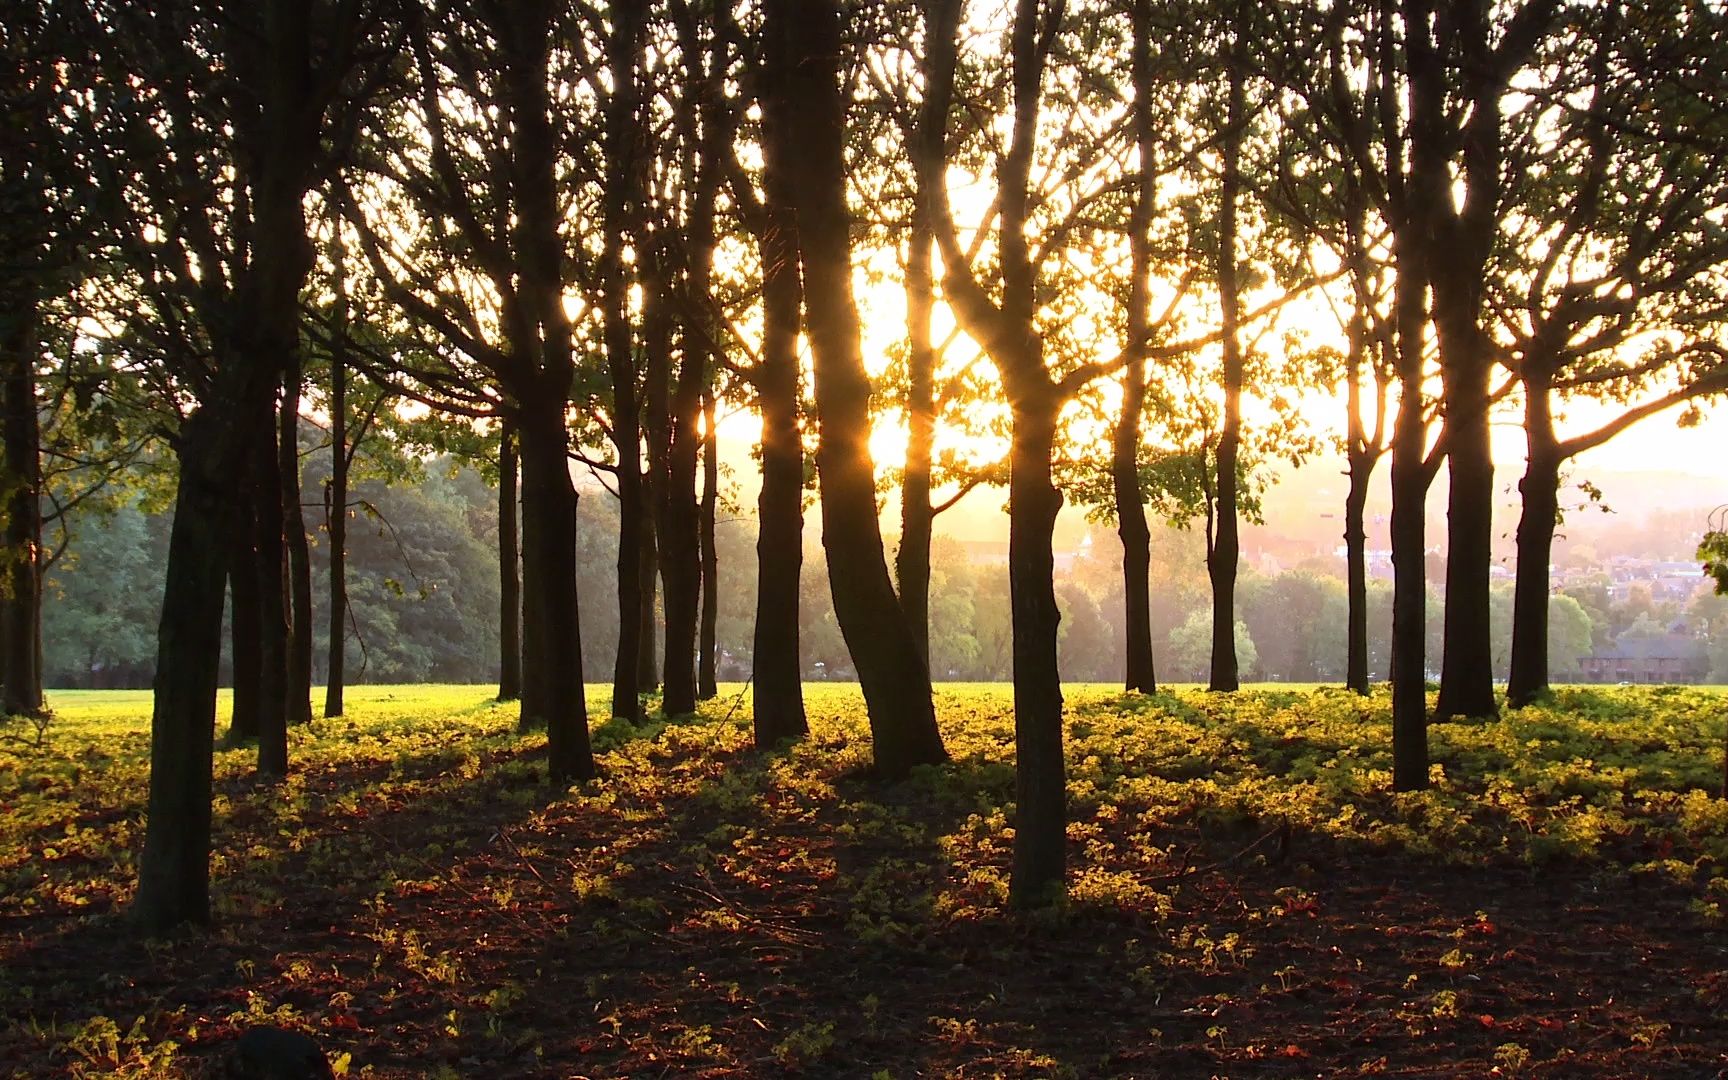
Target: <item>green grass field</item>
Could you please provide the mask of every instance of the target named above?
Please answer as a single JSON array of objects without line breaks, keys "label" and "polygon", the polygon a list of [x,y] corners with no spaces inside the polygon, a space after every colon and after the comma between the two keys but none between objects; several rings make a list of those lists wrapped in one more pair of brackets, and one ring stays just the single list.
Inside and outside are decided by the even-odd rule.
[{"label": "green grass field", "polygon": [[1188,687],[1146,697],[1094,686],[1068,688],[1070,902],[1057,912],[1021,919],[1005,909],[1013,814],[1012,715],[1006,686],[940,686],[937,703],[954,763],[891,786],[870,780],[867,729],[855,686],[810,685],[811,739],[773,754],[750,747],[748,695],[730,686],[696,718],[636,726],[603,720],[604,689],[590,697],[603,776],[566,793],[545,786],[544,737],[516,735],[513,714],[482,687],[353,687],[349,716],[292,733],[293,776],[277,786],[255,783],[245,748],[217,753],[213,932],[146,942],[123,921],[143,832],[150,697],[145,692],[56,692],[44,746],[12,727],[0,760],[0,1076],[210,1076],[245,1026],[272,1022],[312,1032],[347,1075],[420,1076],[1272,1076],[1359,1075],[1708,1076],[1728,1067],[1728,805],[1721,797],[1728,713],[1717,691],[1662,688],[1561,689],[1551,706],[1432,729],[1433,790],[1396,796],[1389,791],[1389,702],[1320,688],[1262,687],[1227,698]]}]

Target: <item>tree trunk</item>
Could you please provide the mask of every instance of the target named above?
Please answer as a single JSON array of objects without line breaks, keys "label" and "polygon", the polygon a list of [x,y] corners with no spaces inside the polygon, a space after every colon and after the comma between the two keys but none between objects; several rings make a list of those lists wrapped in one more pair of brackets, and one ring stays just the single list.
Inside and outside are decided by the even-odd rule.
[{"label": "tree trunk", "polygon": [[[1493,675],[1489,589],[1492,548],[1493,469],[1487,416],[1490,370],[1487,344],[1475,329],[1473,316],[1460,312],[1451,319],[1438,317],[1443,350],[1450,354],[1443,367],[1449,485],[1445,620],[1440,690],[1435,718],[1494,716],[1498,712]],[[1436,304],[1444,292],[1436,286]],[[1456,323],[1469,318],[1468,328]]]},{"label": "tree trunk", "polygon": [[288,645],[286,698],[287,720],[290,725],[304,725],[312,721],[311,695],[313,656],[311,577],[309,545],[303,514],[299,457],[299,408],[303,377],[299,349],[295,349],[283,385],[278,443],[285,544],[287,558],[290,638]]},{"label": "tree trunk", "polygon": [[708,700],[717,696],[718,560],[716,546],[716,519],[719,476],[718,472],[715,399],[710,387],[704,394],[703,476],[704,480],[700,525],[702,596],[698,648],[698,676],[697,695],[699,700]]},{"label": "tree trunk", "polygon": [[[576,553],[577,496],[569,476],[563,401],[543,394],[542,400],[523,407],[520,423],[523,498],[523,585],[527,602],[525,673],[524,716],[526,724],[547,730],[550,777],[556,784],[594,777],[594,764],[588,737],[577,594]],[[531,704],[538,711],[526,713]]]},{"label": "tree trunk", "polygon": [[784,740],[805,737],[808,727],[802,695],[799,647],[799,608],[802,553],[803,435],[799,425],[799,337],[801,298],[795,218],[783,171],[774,159],[767,173],[766,225],[759,239],[763,272],[764,327],[757,387],[762,419],[758,550],[758,586],[752,652],[754,742],[764,749]]},{"label": "tree trunk", "polygon": [[226,741],[232,746],[257,739],[260,733],[260,694],[261,636],[256,549],[252,529],[250,507],[241,511],[242,527],[234,531],[228,573],[230,599],[230,620],[232,688],[232,711]]},{"label": "tree trunk", "polygon": [[642,500],[644,504],[640,515],[639,578],[641,589],[641,602],[639,606],[639,635],[637,677],[636,681],[638,693],[648,693],[658,688],[660,666],[657,646],[659,623],[656,601],[659,570],[660,565],[653,507],[656,497],[652,474],[644,472],[642,484]]},{"label": "tree trunk", "polygon": [[931,326],[934,305],[933,236],[925,208],[915,208],[908,249],[905,291],[908,311],[907,396],[908,440],[901,495],[901,535],[895,562],[899,599],[922,659],[929,666],[929,621],[930,553],[934,516],[930,499],[932,451],[936,421],[934,386],[935,353]]},{"label": "tree trunk", "polygon": [[1425,262],[1419,243],[1405,232],[1395,236],[1398,272],[1395,297],[1397,328],[1397,375],[1400,391],[1393,433],[1391,472],[1392,504],[1390,538],[1394,577],[1391,677],[1393,685],[1393,786],[1396,791],[1422,790],[1428,786],[1426,667],[1426,599],[1425,504],[1430,479],[1425,458],[1427,433],[1422,388],[1425,364],[1426,290]]},{"label": "tree trunk", "polygon": [[1057,645],[1060,616],[1054,593],[1053,533],[1062,500],[1053,482],[1051,464],[1059,403],[1052,394],[1018,402],[1014,410],[1011,446],[1009,571],[1013,633],[1013,670],[1016,746],[1016,808],[1010,901],[1018,910],[1045,906],[1061,893],[1064,884],[1066,807],[1061,695]]},{"label": "tree trunk", "polygon": [[498,701],[505,702],[519,700],[522,694],[522,602],[519,547],[518,496],[519,466],[516,434],[510,422],[505,419],[500,430],[500,479],[498,509],[498,551],[500,582],[500,671]]},{"label": "tree trunk", "polygon": [[[663,711],[668,717],[693,713],[696,707],[695,655],[700,593],[699,513],[695,491],[696,451],[699,443],[694,430],[695,411],[684,408],[685,393],[675,393],[671,443],[657,535],[659,541],[665,625],[663,668]],[[683,364],[701,364],[701,358],[686,354]]]},{"label": "tree trunk", "polygon": [[1365,511],[1372,458],[1363,453],[1351,452],[1348,474],[1348,488],[1345,501],[1345,530],[1347,573],[1347,662],[1346,687],[1360,695],[1369,695],[1366,546]]},{"label": "tree trunk", "polygon": [[1511,656],[1507,693],[1509,706],[1519,708],[1536,703],[1549,690],[1549,602],[1552,545],[1559,514],[1558,489],[1561,454],[1553,426],[1549,387],[1544,379],[1525,379],[1527,454],[1527,467],[1519,485],[1523,506],[1516,536],[1517,554]]},{"label": "tree trunk", "polygon": [[[5,714],[40,714],[44,707],[40,650],[41,582],[41,438],[35,373],[42,354],[41,302],[47,266],[47,211],[43,186],[30,150],[39,131],[39,105],[48,99],[31,84],[29,76],[21,70],[10,77],[21,91],[0,148],[7,156],[0,222],[0,399],[0,513],[4,514],[0,556],[0,710]],[[37,77],[47,79],[40,63],[29,65]]]},{"label": "tree trunk", "polygon": [[[1122,410],[1115,426],[1112,448],[1112,485],[1122,556],[1125,613],[1125,690],[1152,693],[1157,689],[1152,642],[1150,607],[1150,534],[1139,473],[1141,425],[1146,389],[1145,361],[1135,359],[1124,371]],[[1135,0],[1133,7],[1132,71],[1134,90],[1133,121],[1140,171],[1135,183],[1135,199],[1129,222],[1132,276],[1128,300],[1126,337],[1129,347],[1140,347],[1150,333],[1151,224],[1156,194],[1153,63],[1150,0]]]},{"label": "tree trunk", "polygon": [[617,488],[619,499],[619,542],[616,564],[619,627],[613,677],[611,715],[633,720],[642,715],[637,683],[640,661],[643,595],[640,548],[643,511],[637,366],[629,310],[629,275],[622,258],[633,206],[638,201],[636,163],[638,112],[636,70],[643,5],[616,0],[611,6],[611,30],[607,43],[607,60],[613,86],[606,117],[607,176],[603,198],[604,239],[600,270],[603,289],[605,345],[613,395],[613,440],[617,457]]},{"label": "tree trunk", "polygon": [[262,423],[252,433],[252,483],[248,494],[255,504],[253,517],[260,639],[258,753],[257,768],[260,775],[273,778],[287,775],[287,744],[289,656],[289,633],[281,478],[272,423]]},{"label": "tree trunk", "polygon": [[1236,247],[1243,95],[1241,63],[1233,61],[1229,72],[1227,131],[1224,137],[1218,259],[1218,279],[1222,319],[1224,417],[1216,455],[1216,524],[1206,560],[1213,593],[1212,643],[1209,690],[1231,692],[1239,689],[1239,673],[1234,634],[1235,618],[1234,596],[1240,551],[1238,508],[1238,461],[1240,442],[1240,408],[1244,377],[1244,364],[1239,327],[1240,297]]},{"label": "tree trunk", "polygon": [[858,316],[853,297],[843,151],[846,118],[839,91],[840,17],[836,7],[777,0],[766,8],[764,33],[776,91],[765,104],[771,134],[765,152],[769,170],[784,170],[793,197],[814,372],[819,434],[817,454],[825,551],[836,618],[858,672],[871,725],[877,771],[884,777],[899,778],[918,765],[947,761],[935,718],[929,675],[889,577],[876,508],[874,467],[867,443],[871,429],[869,380],[863,364]]},{"label": "tree trunk", "polygon": [[[179,449],[180,468],[174,518],[171,528],[158,642],[146,834],[132,914],[146,931],[163,931],[183,923],[208,923],[212,761],[224,577],[233,552],[237,511],[231,464],[242,441],[219,429],[235,425],[208,405],[186,420]],[[250,565],[236,568],[237,575],[255,573]]]},{"label": "tree trunk", "polygon": [[[1444,93],[1431,38],[1431,0],[1404,0],[1399,14],[1404,26],[1404,56],[1382,56],[1379,107],[1394,108],[1400,96],[1409,99],[1408,171],[1393,174],[1391,215],[1396,273],[1394,298],[1396,335],[1395,372],[1399,387],[1399,405],[1394,422],[1391,469],[1392,507],[1390,537],[1394,575],[1391,675],[1393,684],[1393,788],[1398,791],[1424,790],[1428,785],[1426,669],[1426,606],[1425,499],[1432,475],[1426,459],[1427,425],[1424,410],[1428,305],[1434,250],[1434,217],[1443,201],[1450,199],[1445,160],[1437,133],[1442,125]],[[1406,154],[1404,130],[1394,128],[1388,153],[1395,164]],[[1394,74],[1402,69],[1408,77],[1401,86]],[[1393,42],[1389,28],[1383,39],[1388,46]],[[1389,3],[1382,17],[1392,18]]]},{"label": "tree trunk", "polygon": [[326,528],[330,543],[328,593],[327,666],[324,714],[326,718],[344,715],[345,655],[347,623],[346,552],[349,455],[347,346],[348,314],[344,250],[339,219],[333,215],[333,240],[331,257],[336,298],[336,326],[332,341],[330,363],[331,474],[325,493]]},{"label": "tree trunk", "polygon": [[[219,326],[205,327],[218,342],[220,362],[192,415],[182,424],[178,448],[180,467],[159,628],[148,815],[133,912],[146,931],[162,931],[182,922],[208,922],[212,749],[220,644],[223,577],[238,520],[235,464],[260,454],[259,440],[249,427],[267,419],[272,398],[299,339],[299,297],[314,258],[306,233],[303,205],[323,124],[323,103],[312,100],[311,17],[305,5],[273,1],[266,10],[260,65],[235,65],[235,79],[254,79],[262,108],[244,117],[247,129],[238,134],[258,150],[257,172],[250,181],[249,261],[238,277]],[[276,541],[280,545],[280,484],[265,487],[276,506]],[[281,603],[280,547],[275,585]],[[262,423],[265,445],[271,441],[271,424]],[[272,465],[275,454],[261,454]]]},{"label": "tree trunk", "polygon": [[644,393],[644,428],[647,462],[643,485],[645,508],[642,534],[643,584],[642,630],[638,675],[638,690],[646,693],[660,686],[661,666],[656,663],[659,614],[656,610],[656,582],[661,577],[664,554],[659,526],[663,515],[669,465],[669,432],[671,365],[671,324],[665,298],[671,287],[656,259],[650,258],[645,269],[647,292],[643,302]]},{"label": "tree trunk", "polygon": [[5,714],[39,715],[44,707],[40,658],[41,574],[41,496],[40,437],[35,368],[40,351],[39,322],[32,268],[27,267],[5,283],[17,308],[0,316],[0,412],[0,491],[3,495],[4,526],[0,590],[0,707]]}]

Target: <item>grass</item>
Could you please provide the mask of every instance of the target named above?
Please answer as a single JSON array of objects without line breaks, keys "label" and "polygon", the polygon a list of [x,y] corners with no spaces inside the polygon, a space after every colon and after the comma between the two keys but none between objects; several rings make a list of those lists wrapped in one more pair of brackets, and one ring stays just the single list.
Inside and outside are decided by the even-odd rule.
[{"label": "grass", "polygon": [[954,763],[888,787],[869,781],[867,730],[855,686],[810,685],[811,739],[774,753],[750,747],[748,696],[729,686],[694,719],[633,725],[603,719],[604,691],[591,698],[602,779],[558,793],[544,785],[544,738],[514,733],[514,712],[475,687],[355,687],[347,716],[292,733],[293,776],[277,786],[255,784],[245,748],[217,753],[213,932],[141,942],[120,917],[134,887],[146,782],[148,693],[56,692],[45,746],[0,745],[0,1076],[156,1077],[213,1075],[243,1028],[268,1021],[310,1031],[351,1076],[914,1076],[1711,1075],[1728,1065],[1721,1022],[1728,1007],[1728,804],[1721,799],[1724,705],[1716,692],[1660,688],[1562,689],[1548,706],[1433,728],[1433,790],[1390,793],[1387,702],[1320,688],[1265,687],[1226,697],[1186,688],[1147,697],[1094,686],[1068,687],[1070,901],[1051,914],[1019,919],[1004,909],[1013,821],[1012,715],[1007,687],[941,686],[938,705]]}]

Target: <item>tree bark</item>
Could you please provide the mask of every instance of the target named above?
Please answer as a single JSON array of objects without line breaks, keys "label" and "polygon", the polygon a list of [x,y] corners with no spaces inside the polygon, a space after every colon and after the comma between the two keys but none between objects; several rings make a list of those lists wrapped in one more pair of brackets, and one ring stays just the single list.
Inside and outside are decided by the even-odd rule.
[{"label": "tree bark", "polygon": [[[1150,607],[1150,530],[1144,506],[1139,467],[1142,417],[1146,392],[1145,361],[1135,360],[1124,369],[1122,409],[1114,429],[1112,447],[1112,487],[1122,553],[1125,617],[1125,690],[1152,693],[1157,689],[1152,642]],[[1149,0],[1135,0],[1133,7],[1132,73],[1134,90],[1133,123],[1140,164],[1129,223],[1132,273],[1127,309],[1126,339],[1131,348],[1145,342],[1150,334],[1150,279],[1152,256],[1150,231],[1156,195],[1155,146],[1151,10]]]},{"label": "tree bark", "polygon": [[1519,486],[1523,507],[1516,535],[1517,553],[1511,655],[1507,694],[1509,707],[1519,708],[1535,703],[1549,691],[1549,613],[1552,546],[1559,514],[1558,489],[1562,452],[1554,431],[1549,387],[1545,379],[1525,378],[1527,465]]},{"label": "tree bark", "polygon": [[758,586],[752,652],[754,742],[762,748],[807,735],[808,727],[802,693],[799,648],[799,604],[802,557],[803,437],[799,424],[800,361],[798,354],[801,302],[796,223],[783,171],[770,144],[764,228],[758,237],[762,267],[764,326],[757,386],[762,419],[758,545]]},{"label": "tree bark", "polygon": [[659,688],[659,652],[657,646],[659,622],[656,600],[659,569],[659,557],[653,506],[656,496],[652,472],[644,472],[642,484],[644,506],[640,515],[639,578],[641,585],[641,602],[639,606],[639,640],[636,684],[639,695]]},{"label": "tree bark", "polygon": [[613,89],[606,119],[609,169],[604,196],[604,238],[600,269],[604,292],[604,335],[613,396],[612,427],[618,468],[619,532],[616,566],[619,629],[613,676],[611,715],[633,720],[642,715],[637,680],[640,667],[643,598],[641,535],[644,506],[640,456],[640,414],[637,368],[629,308],[629,279],[622,255],[637,193],[636,134],[638,119],[636,69],[643,8],[637,3],[615,2],[611,6],[611,29],[607,49]]},{"label": "tree bark", "polygon": [[242,527],[234,532],[227,575],[229,584],[232,691],[231,719],[226,739],[230,746],[257,739],[260,732],[260,691],[261,637],[256,550],[251,523],[250,507],[242,511]]},{"label": "tree bark", "polygon": [[[287,743],[289,668],[289,634],[283,510],[281,495],[283,487],[277,456],[274,425],[264,421],[252,429],[250,497],[255,505],[253,514],[255,565],[258,582],[258,606],[260,641],[257,768],[260,775],[273,778],[285,776],[288,770]],[[264,420],[272,415],[268,411],[258,418]]]},{"label": "tree bark", "polygon": [[717,696],[718,557],[716,547],[716,520],[719,476],[718,472],[715,399],[713,389],[705,390],[703,410],[705,426],[702,444],[704,481],[700,523],[702,594],[698,647],[697,695],[699,700],[709,700]]},{"label": "tree bark", "polygon": [[[931,325],[934,303],[933,234],[925,208],[914,209],[913,226],[908,243],[906,285],[908,343],[907,362],[907,404],[908,440],[901,495],[901,535],[896,556],[896,575],[900,602],[924,664],[929,667],[929,622],[930,554],[934,517],[931,496],[932,449],[936,422],[934,383],[935,354]],[[927,143],[929,138],[921,133],[921,142]],[[935,153],[940,154],[941,144],[938,140]]]},{"label": "tree bark", "polygon": [[1010,894],[1010,905],[1022,910],[1046,905],[1062,892],[1065,875],[1066,813],[1061,694],[1057,644],[1060,616],[1054,592],[1053,532],[1063,498],[1053,484],[1051,464],[1060,401],[1050,395],[1025,396],[1015,403],[1011,442],[1009,575],[1012,613],[1016,750],[1016,811]]},{"label": "tree bark", "polygon": [[1425,653],[1426,599],[1425,504],[1429,481],[1425,463],[1426,429],[1422,399],[1424,303],[1422,265],[1413,245],[1399,240],[1397,296],[1399,327],[1398,353],[1400,400],[1394,425],[1391,470],[1392,508],[1390,534],[1394,579],[1391,675],[1393,686],[1393,786],[1398,791],[1422,790],[1428,786],[1426,659]]},{"label": "tree bark", "polygon": [[566,415],[575,370],[571,326],[563,304],[567,282],[562,210],[557,172],[560,141],[552,123],[548,66],[555,44],[555,4],[549,0],[525,0],[494,12],[504,54],[499,79],[513,132],[507,166],[514,219],[510,225],[515,288],[506,331],[508,346],[500,375],[514,406],[521,446],[523,581],[525,597],[523,726],[542,726],[547,730],[549,779],[556,785],[594,776],[594,764],[588,736],[577,590],[577,496],[569,474],[569,440]]},{"label": "tree bark", "polygon": [[5,95],[15,115],[8,117],[0,147],[6,156],[0,197],[6,210],[0,220],[0,513],[4,514],[0,554],[0,713],[38,715],[44,709],[40,649],[41,585],[41,440],[36,373],[43,352],[41,310],[48,259],[48,207],[33,140],[41,135],[47,96],[30,78],[47,80],[46,64],[13,54],[9,59],[23,69],[10,76],[18,93]]},{"label": "tree bark", "polygon": [[[242,440],[235,437],[238,423],[206,406],[185,421],[179,448],[180,467],[159,628],[146,834],[132,914],[147,931],[162,931],[184,923],[208,923],[212,760],[224,576],[234,547],[236,496],[232,463]],[[237,575],[254,576],[254,563],[235,567]]]},{"label": "tree bark", "polygon": [[[1446,188],[1447,169],[1438,133],[1442,125],[1443,87],[1430,33],[1432,0],[1402,0],[1399,16],[1403,24],[1403,56],[1382,56],[1379,108],[1390,110],[1401,95],[1409,97],[1409,134],[1394,128],[1387,156],[1397,164],[1408,150],[1410,164],[1406,173],[1394,164],[1390,187],[1395,265],[1396,377],[1399,384],[1399,404],[1394,423],[1391,470],[1392,503],[1391,542],[1394,573],[1393,630],[1391,669],[1393,688],[1393,786],[1396,791],[1424,790],[1428,785],[1425,613],[1426,609],[1425,499],[1432,475],[1426,459],[1427,422],[1423,411],[1429,290],[1434,239],[1433,221],[1439,201],[1451,197]],[[1383,42],[1391,46],[1394,0],[1385,0],[1381,13]],[[1394,73],[1406,74],[1406,86],[1399,86]]]},{"label": "tree bark", "polygon": [[286,696],[287,720],[290,725],[303,725],[312,721],[311,695],[313,656],[311,577],[309,546],[303,510],[299,453],[299,407],[303,373],[299,350],[294,349],[283,385],[278,443],[284,534],[287,559],[290,638],[288,643]]},{"label": "tree bark", "polygon": [[1354,451],[1349,455],[1348,486],[1345,502],[1346,579],[1347,591],[1347,645],[1346,688],[1364,697],[1371,692],[1368,659],[1367,582],[1365,512],[1372,461],[1367,455]]},{"label": "tree bark", "polygon": [[776,0],[765,8],[766,63],[779,70],[766,110],[771,170],[785,170],[796,213],[808,332],[812,348],[819,433],[817,456],[823,528],[835,614],[861,682],[872,732],[878,774],[891,778],[905,776],[915,766],[948,760],[936,723],[929,675],[889,577],[876,509],[874,469],[869,450],[870,386],[863,362],[858,317],[853,297],[843,152],[845,113],[838,87],[840,16],[835,4],[812,5]]},{"label": "tree bark", "polygon": [[1235,647],[1235,585],[1240,554],[1238,504],[1238,467],[1244,364],[1239,328],[1240,298],[1237,258],[1237,229],[1243,101],[1242,66],[1235,54],[1238,46],[1233,43],[1228,85],[1227,129],[1224,138],[1218,250],[1218,281],[1222,314],[1222,385],[1224,416],[1216,456],[1216,522],[1206,558],[1213,592],[1212,642],[1209,690],[1231,692],[1239,688],[1238,658]]},{"label": "tree bark", "polygon": [[648,692],[660,686],[661,665],[656,663],[659,616],[655,605],[656,581],[661,577],[664,555],[659,525],[663,517],[669,467],[669,423],[671,388],[671,322],[665,299],[671,287],[662,265],[665,255],[649,258],[646,268],[647,292],[643,302],[644,389],[644,424],[647,464],[643,484],[645,510],[642,534],[642,556],[644,567],[641,650],[638,673],[638,691]]},{"label": "tree bark", "polygon": [[576,577],[576,532],[577,496],[569,476],[563,401],[553,397],[522,408],[520,419],[522,476],[523,578],[526,599],[524,725],[547,730],[550,777],[556,784],[593,777],[594,766],[587,728]]},{"label": "tree bark", "polygon": [[350,464],[347,359],[348,307],[345,258],[340,219],[333,212],[333,242],[331,255],[336,303],[336,324],[331,346],[330,373],[331,474],[325,493],[326,528],[330,543],[328,593],[327,666],[324,712],[326,718],[344,715],[345,653],[347,622],[346,557],[348,478]]},{"label": "tree bark", "polygon": [[40,325],[33,267],[7,274],[8,305],[15,308],[0,315],[0,442],[0,491],[4,498],[3,581],[0,585],[0,708],[6,714],[39,715],[44,708],[40,654],[41,581],[41,495],[40,436],[35,370],[40,351]]},{"label": "tree bark", "polygon": [[512,424],[505,419],[500,430],[500,477],[498,511],[498,552],[500,583],[500,671],[498,701],[505,702],[519,700],[522,694],[522,629],[523,607],[519,561],[519,462],[516,435]]},{"label": "tree bark", "polygon": [[1437,277],[1435,286],[1436,320],[1445,361],[1442,367],[1449,485],[1445,623],[1440,690],[1434,717],[1493,716],[1499,711],[1494,688],[1491,641],[1491,616],[1488,591],[1492,554],[1493,469],[1488,418],[1489,383],[1492,363],[1487,342],[1476,327],[1474,309],[1465,309],[1448,293],[1468,286],[1440,287],[1444,277]]},{"label": "tree bark", "polygon": [[700,613],[701,569],[700,512],[696,487],[701,440],[698,429],[703,391],[709,383],[708,353],[714,337],[703,309],[709,302],[716,235],[714,219],[720,172],[714,159],[716,124],[712,97],[720,92],[710,73],[709,44],[701,40],[695,24],[685,24],[678,30],[692,86],[681,123],[683,172],[688,178],[684,227],[686,292],[691,304],[682,314],[679,366],[670,401],[667,462],[657,532],[660,546],[665,623],[665,648],[663,674],[663,711],[669,716],[694,713],[697,701],[696,655]]}]

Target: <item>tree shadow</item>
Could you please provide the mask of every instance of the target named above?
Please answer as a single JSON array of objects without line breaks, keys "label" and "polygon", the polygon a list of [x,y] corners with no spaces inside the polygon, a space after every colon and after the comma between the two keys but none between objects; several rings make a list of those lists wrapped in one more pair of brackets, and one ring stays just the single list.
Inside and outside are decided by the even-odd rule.
[{"label": "tree shadow", "polygon": [[[757,751],[741,721],[705,720],[594,726],[602,779],[557,793],[543,786],[543,748],[499,728],[419,740],[325,731],[329,761],[272,790],[225,790],[217,929],[152,944],[110,914],[51,913],[16,933],[5,949],[7,1012],[41,1021],[144,1016],[149,1040],[181,1040],[189,1075],[210,1070],[242,1025],[267,1020],[304,1026],[378,1076],[704,1075],[1298,1076],[1392,1063],[1428,1075],[1487,1074],[1508,1042],[1570,1074],[1695,1075],[1713,1053],[1707,1025],[1724,1000],[1724,939],[1686,914],[1690,896],[1660,878],[1578,863],[1447,866],[1424,854],[1346,841],[1263,814],[1208,814],[1201,795],[1179,814],[1146,812],[1087,768],[1076,767],[1069,903],[1043,916],[1006,911],[1014,773],[999,751],[981,750],[891,785],[868,776],[857,716],[824,717],[810,741]],[[0,1055],[54,1069],[45,1041],[19,1026],[0,1036]]]}]

